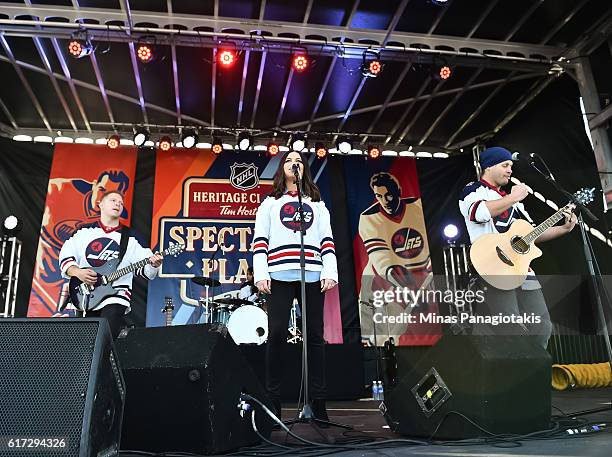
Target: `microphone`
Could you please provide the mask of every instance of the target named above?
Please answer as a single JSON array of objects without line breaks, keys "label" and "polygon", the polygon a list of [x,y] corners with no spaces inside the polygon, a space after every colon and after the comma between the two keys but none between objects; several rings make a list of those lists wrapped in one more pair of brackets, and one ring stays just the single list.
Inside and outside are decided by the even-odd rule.
[{"label": "microphone", "polygon": [[293,163],[291,167],[293,173],[297,175],[298,173],[299,175],[299,167],[297,163]]},{"label": "microphone", "polygon": [[535,159],[536,155],[535,153],[528,153],[530,154],[515,152],[513,153],[512,154],[512,161],[522,161],[526,160],[530,162],[531,162]]}]

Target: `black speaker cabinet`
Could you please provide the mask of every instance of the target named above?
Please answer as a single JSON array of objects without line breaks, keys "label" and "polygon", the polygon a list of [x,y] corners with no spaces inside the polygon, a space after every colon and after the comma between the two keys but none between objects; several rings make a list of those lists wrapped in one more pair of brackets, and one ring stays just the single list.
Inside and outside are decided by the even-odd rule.
[{"label": "black speaker cabinet", "polygon": [[4,457],[31,456],[58,456],[67,457],[118,456],[125,392],[125,385],[119,368],[107,321],[98,319],[37,319],[0,319],[0,455]]},{"label": "black speaker cabinet", "polygon": [[461,439],[485,435],[470,420],[494,434],[510,433],[523,434],[548,428],[551,414],[551,359],[548,353],[531,338],[524,336],[486,336],[446,335],[423,357],[406,370],[406,353],[410,348],[396,348],[396,354],[399,373],[405,373],[387,395],[384,406],[387,410],[385,416],[391,428],[404,435],[450,439]]},{"label": "black speaker cabinet", "polygon": [[[263,389],[224,326],[214,324],[131,329],[125,337],[119,337],[116,344],[128,390],[124,418],[122,449],[162,452],[176,451],[211,454],[258,443],[260,439],[252,428],[250,412],[241,417],[238,407],[242,391],[264,401],[270,407]],[[266,438],[270,435],[272,422],[258,406],[255,410],[255,418],[258,429]]]}]

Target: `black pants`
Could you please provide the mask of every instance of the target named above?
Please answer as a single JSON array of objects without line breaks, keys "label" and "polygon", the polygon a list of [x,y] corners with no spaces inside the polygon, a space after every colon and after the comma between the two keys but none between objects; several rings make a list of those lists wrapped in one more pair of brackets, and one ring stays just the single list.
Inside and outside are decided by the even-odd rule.
[{"label": "black pants", "polygon": [[[273,280],[271,282],[271,294],[269,302],[268,317],[268,324],[269,328],[266,355],[266,387],[269,394],[273,399],[280,399],[283,370],[282,356],[287,342],[290,312],[294,298],[297,298],[302,310],[300,282],[288,282]],[[306,303],[309,379],[311,399],[324,399],[326,395],[325,364],[325,349],[323,315],[324,294],[320,290],[320,282],[306,283]]]},{"label": "black pants", "polygon": [[[119,334],[124,323],[124,315],[126,310],[125,306],[117,304],[110,304],[103,307],[102,309],[94,311],[88,311],[85,317],[99,317],[106,318],[110,327],[113,339],[116,339]],[[82,317],[82,313],[78,313],[79,317]]]}]

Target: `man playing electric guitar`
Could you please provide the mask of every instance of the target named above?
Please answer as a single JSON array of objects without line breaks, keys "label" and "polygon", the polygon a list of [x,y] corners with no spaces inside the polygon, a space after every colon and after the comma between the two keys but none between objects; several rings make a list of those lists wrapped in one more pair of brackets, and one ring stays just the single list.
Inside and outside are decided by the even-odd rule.
[{"label": "man playing electric guitar", "polygon": [[[516,219],[525,219],[532,222],[521,201],[528,195],[527,187],[521,184],[512,186],[510,193],[506,194],[501,188],[509,183],[512,172],[512,154],[502,147],[490,147],[480,154],[481,177],[479,181],[468,184],[463,190],[459,200],[459,207],[464,218],[472,244],[483,234],[505,233]],[[538,316],[537,322],[527,324],[521,323],[509,325],[479,326],[474,328],[474,333],[486,334],[507,332],[531,335],[535,336],[541,345],[546,348],[552,329],[549,313],[541,290],[541,286],[531,268],[526,279],[521,286],[513,290],[503,290],[487,285],[485,302],[478,305],[477,314],[495,316],[500,314],[504,316],[519,316],[524,314]],[[536,239],[536,243],[553,239],[568,233],[573,229],[577,221],[576,216],[569,211],[564,213],[565,221],[563,225],[548,228]]]},{"label": "man playing electric guitar", "polygon": [[[127,229],[123,230],[119,220],[124,208],[123,195],[117,191],[111,191],[104,194],[99,201],[100,215],[99,221],[82,227],[73,234],[63,245],[59,257],[59,263],[62,276],[66,278],[75,278],[85,284],[93,286],[98,285],[100,276],[91,268],[100,268],[109,261],[119,258],[122,233],[128,236]],[[86,309],[81,309],[87,317],[103,317],[108,320],[114,339],[120,332],[124,314],[130,312],[132,281],[134,274],[147,279],[154,279],[162,262],[162,255],[153,254],[151,250],[143,247],[134,236],[129,236],[124,254],[119,265],[121,267],[148,258],[148,263],[134,272],[125,275],[112,282],[112,294],[107,296],[93,307]],[[82,308],[84,304],[72,303],[76,306]]]}]

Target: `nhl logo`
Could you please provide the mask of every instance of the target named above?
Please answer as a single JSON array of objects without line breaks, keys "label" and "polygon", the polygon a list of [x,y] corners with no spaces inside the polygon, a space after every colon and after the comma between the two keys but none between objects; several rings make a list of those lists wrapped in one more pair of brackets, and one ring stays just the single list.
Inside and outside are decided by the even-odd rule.
[{"label": "nhl logo", "polygon": [[258,168],[252,163],[248,164],[244,163],[235,163],[230,167],[231,171],[230,182],[234,188],[246,191],[257,187],[259,183]]}]

